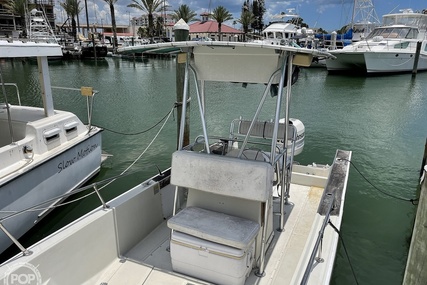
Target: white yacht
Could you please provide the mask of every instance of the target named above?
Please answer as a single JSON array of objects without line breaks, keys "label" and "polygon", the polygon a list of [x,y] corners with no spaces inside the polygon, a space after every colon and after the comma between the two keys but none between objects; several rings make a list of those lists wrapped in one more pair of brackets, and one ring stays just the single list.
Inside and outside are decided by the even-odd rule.
[{"label": "white yacht", "polygon": [[253,42],[260,43],[276,45],[290,45],[297,42],[295,38],[297,35],[301,35],[301,29],[297,24],[296,26],[295,20],[299,18],[299,15],[295,14],[293,9],[287,9],[287,13],[284,13],[272,16],[272,23],[265,28],[262,32],[262,40],[256,40]]},{"label": "white yacht", "polygon": [[[298,65],[309,66],[314,55],[329,55],[318,51],[278,45],[232,42],[189,41],[153,44],[142,47],[119,48],[119,53],[129,53],[176,48],[180,50],[176,60],[185,67],[183,102],[190,100],[188,84],[194,81],[193,101],[200,114],[201,133],[188,145],[184,145],[186,119],[182,116],[180,125],[178,150],[171,153],[172,160],[170,168],[118,196],[94,210],[23,251],[0,266],[0,278],[7,283],[13,276],[30,272],[40,284],[233,284],[239,285],[270,284],[330,284],[344,208],[351,156],[351,151],[337,150],[336,155],[324,164],[298,165],[294,160],[294,151],[298,140],[295,124],[288,124],[291,96],[291,86],[297,79]],[[266,88],[257,95],[243,88],[241,92],[231,94],[221,103],[236,106],[236,119],[224,126],[219,133],[211,133],[212,118],[207,116],[209,88],[212,81],[246,84],[259,84]],[[242,110],[232,100],[242,96],[254,103],[252,110]],[[186,114],[186,104],[182,104],[182,114]],[[291,144],[279,143],[291,140]]]},{"label": "white yacht", "polygon": [[[55,43],[42,43],[0,40],[0,59],[14,59],[37,58],[39,79],[41,88],[39,96],[43,98],[43,107],[22,106],[20,98],[19,87],[16,83],[4,82],[4,76],[0,67],[1,91],[0,112],[0,252],[2,252],[27,231],[38,221],[48,213],[48,208],[61,200],[56,198],[78,187],[99,172],[101,163],[101,129],[91,126],[85,126],[75,114],[54,109],[53,97],[48,66],[48,57],[62,56],[61,47]],[[91,88],[85,88],[83,93],[88,96],[88,102],[93,101],[89,98],[94,94]],[[25,211],[33,206],[44,202],[38,210]],[[15,106],[8,102],[16,102]]]},{"label": "white yacht", "polygon": [[330,51],[337,59],[326,59],[326,65],[328,72],[333,73],[344,72],[370,74],[379,74],[411,72],[415,69],[420,70],[427,70],[427,9],[416,13],[410,9],[406,9],[398,13],[384,15],[382,25],[376,28],[364,39],[338,50]]}]

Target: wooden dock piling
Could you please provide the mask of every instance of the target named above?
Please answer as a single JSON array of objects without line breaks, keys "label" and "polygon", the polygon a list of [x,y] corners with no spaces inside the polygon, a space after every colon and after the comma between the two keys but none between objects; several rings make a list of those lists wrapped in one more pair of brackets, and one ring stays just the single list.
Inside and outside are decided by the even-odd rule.
[{"label": "wooden dock piling", "polygon": [[418,203],[418,208],[416,214],[408,257],[403,281],[402,285],[423,285],[427,284],[427,271],[425,269],[427,258],[427,227],[424,225],[427,225],[427,167],[426,163],[427,151],[427,141],[426,139],[425,151],[423,157],[423,161],[421,169],[421,186],[420,195]]},{"label": "wooden dock piling", "polygon": [[416,51],[415,55],[413,68],[412,73],[412,77],[415,77],[417,73],[418,63],[421,49],[421,45],[422,43],[423,42],[419,41],[417,43]]}]

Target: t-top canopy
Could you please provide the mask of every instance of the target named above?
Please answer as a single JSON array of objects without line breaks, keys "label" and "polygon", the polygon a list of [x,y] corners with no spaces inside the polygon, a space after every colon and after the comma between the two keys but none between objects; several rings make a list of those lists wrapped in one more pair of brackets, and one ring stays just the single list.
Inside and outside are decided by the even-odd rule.
[{"label": "t-top canopy", "polygon": [[62,50],[60,45],[55,43],[37,42],[31,42],[15,41],[17,40],[12,41],[0,40],[0,58],[8,58],[31,57],[56,56],[62,56]]},{"label": "t-top canopy", "polygon": [[254,83],[261,83],[266,84],[269,80],[271,76],[281,65],[286,53],[293,55],[293,65],[309,66],[313,56],[333,57],[331,54],[317,50],[283,45],[275,45],[259,43],[225,42],[217,41],[202,42],[186,41],[184,42],[172,42],[119,48],[117,52],[122,53],[149,52],[150,51],[160,52],[163,50],[170,52],[171,48],[175,48],[177,52],[183,52],[187,51],[192,52],[191,63],[197,72],[198,80]]}]

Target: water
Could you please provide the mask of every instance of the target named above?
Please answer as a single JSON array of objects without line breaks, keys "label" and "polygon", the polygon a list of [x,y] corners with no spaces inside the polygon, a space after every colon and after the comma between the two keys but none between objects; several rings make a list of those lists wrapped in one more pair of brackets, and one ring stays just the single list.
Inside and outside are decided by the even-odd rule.
[{"label": "water", "polygon": [[[359,171],[351,167],[341,233],[359,284],[401,284],[403,277],[416,208],[412,203],[391,198],[376,189],[405,198],[417,197],[419,172],[427,133],[427,73],[419,73],[413,81],[410,74],[381,77],[357,77],[331,76],[323,69],[303,69],[293,89],[291,117],[300,119],[306,126],[306,143],[303,153],[295,159],[301,163],[330,163],[337,148],[353,151],[352,161]],[[100,62],[86,61],[59,62],[50,64],[52,85],[66,87],[92,86],[100,92],[96,95],[93,123],[107,129],[127,133],[141,132],[159,122],[172,108],[175,102],[175,59],[150,59],[136,62],[110,58]],[[176,146],[176,120],[171,117],[155,142],[130,171],[132,174],[102,190],[104,198],[108,200],[141,181],[157,173],[156,164],[161,170],[169,166],[171,154]],[[106,130],[103,134],[103,149],[113,155],[104,165],[100,173],[94,180],[98,181],[121,173],[145,150],[161,125],[145,133],[133,136],[116,134]],[[31,244],[77,218],[100,204],[95,195],[77,202],[57,209],[21,239],[25,246]],[[215,107],[206,115],[215,120],[209,127],[210,132],[216,130],[218,126],[229,124],[234,117],[236,108],[254,110],[245,97],[241,98],[238,104],[227,106],[226,95],[243,93],[241,86],[222,83],[208,84],[215,96],[210,98],[208,103]],[[18,80],[23,104],[41,106],[41,99],[32,93],[38,89],[36,64],[16,62],[0,62],[7,83]],[[67,110],[77,113],[83,121],[87,121],[85,98],[73,91],[55,90],[54,100],[55,108]],[[331,284],[338,285],[356,284],[344,248],[340,243]],[[197,123],[196,101],[191,106],[191,138],[199,134],[200,127]],[[249,85],[244,92],[261,92],[263,86]],[[9,251],[8,255],[15,253],[14,249]],[[370,185],[365,178],[375,186]]]}]

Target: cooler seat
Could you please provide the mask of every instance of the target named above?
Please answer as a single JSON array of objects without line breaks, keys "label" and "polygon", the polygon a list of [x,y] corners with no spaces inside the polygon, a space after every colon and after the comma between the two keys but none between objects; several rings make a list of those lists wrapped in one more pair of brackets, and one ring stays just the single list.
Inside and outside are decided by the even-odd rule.
[{"label": "cooler seat", "polygon": [[168,227],[174,230],[199,238],[240,249],[247,249],[252,241],[253,242],[260,229],[260,225],[254,221],[226,214],[195,207],[187,207],[168,220]]},{"label": "cooler seat", "polygon": [[171,239],[171,257],[173,270],[218,284],[232,284],[239,285],[244,284],[246,278],[255,264],[255,260],[261,255],[259,251],[261,241],[266,239],[261,237],[262,229],[266,224],[273,183],[273,167],[267,162],[210,154],[187,151],[176,151],[172,157],[171,184],[188,189],[187,207],[168,220],[168,227],[172,230]]}]

